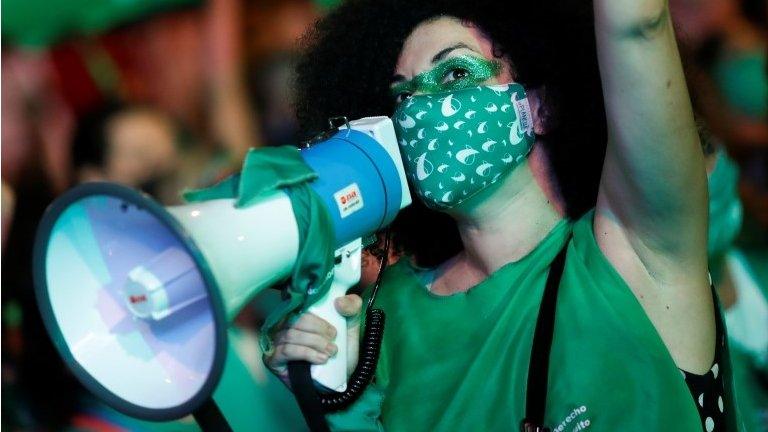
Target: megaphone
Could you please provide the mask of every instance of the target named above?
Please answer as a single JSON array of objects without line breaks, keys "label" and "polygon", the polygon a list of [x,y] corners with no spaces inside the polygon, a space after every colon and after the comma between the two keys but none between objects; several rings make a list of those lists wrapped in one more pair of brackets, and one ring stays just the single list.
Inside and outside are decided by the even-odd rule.
[{"label": "megaphone", "polygon": [[[288,195],[280,190],[247,207],[238,209],[232,199],[218,199],[165,208],[140,192],[110,183],[84,184],[60,196],[45,213],[36,238],[34,262],[35,289],[44,322],[61,356],[85,387],[115,409],[135,417],[152,420],[173,420],[194,412],[209,399],[220,378],[226,352],[226,325],[255,294],[289,277],[298,254],[299,232]],[[338,329],[339,352],[325,365],[313,366],[312,377],[325,388],[343,391],[346,384],[346,322],[333,308],[333,301],[360,279],[361,238],[387,225],[411,199],[392,123],[386,116],[354,120],[322,141],[301,150],[300,156],[319,176],[310,186],[323,202],[333,222],[337,258],[331,290],[309,310],[331,322]]]}]

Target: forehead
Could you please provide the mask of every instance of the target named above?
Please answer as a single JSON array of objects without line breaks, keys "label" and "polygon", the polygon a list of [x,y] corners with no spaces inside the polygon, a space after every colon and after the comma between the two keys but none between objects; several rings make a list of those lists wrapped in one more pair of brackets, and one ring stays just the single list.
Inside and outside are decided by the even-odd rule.
[{"label": "forehead", "polygon": [[454,17],[439,17],[419,24],[408,37],[404,44],[395,69],[395,74],[409,78],[431,67],[433,57],[446,48],[462,44],[469,48],[462,48],[461,52],[469,49],[478,53],[487,58],[492,58],[493,47],[491,41],[478,27],[473,24]]}]

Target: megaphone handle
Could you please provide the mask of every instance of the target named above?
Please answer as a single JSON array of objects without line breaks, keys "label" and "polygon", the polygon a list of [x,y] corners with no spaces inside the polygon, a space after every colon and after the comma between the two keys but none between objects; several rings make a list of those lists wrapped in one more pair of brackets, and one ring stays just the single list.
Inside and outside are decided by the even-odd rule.
[{"label": "megaphone handle", "polygon": [[200,427],[203,432],[232,432],[232,429],[215,402],[212,397],[208,399],[192,413],[193,417]]},{"label": "megaphone handle", "polygon": [[328,388],[335,391],[341,392],[346,389],[347,369],[347,333],[346,318],[340,315],[336,310],[334,304],[335,299],[344,295],[349,287],[343,284],[334,281],[327,295],[322,300],[311,307],[308,311],[316,315],[325,320],[335,327],[337,334],[334,342],[338,348],[338,352],[323,365],[312,365],[312,376],[315,381]]},{"label": "megaphone handle", "polygon": [[336,299],[345,295],[349,289],[360,280],[360,267],[361,241],[359,239],[337,250],[337,256],[341,256],[341,261],[334,267],[333,280],[331,287],[323,298],[309,308],[308,312],[314,314],[327,321],[336,328],[336,338],[334,342],[338,348],[337,353],[324,364],[320,365],[312,365],[312,378],[319,384],[333,391],[342,392],[347,389],[347,319],[339,314],[334,304]]}]

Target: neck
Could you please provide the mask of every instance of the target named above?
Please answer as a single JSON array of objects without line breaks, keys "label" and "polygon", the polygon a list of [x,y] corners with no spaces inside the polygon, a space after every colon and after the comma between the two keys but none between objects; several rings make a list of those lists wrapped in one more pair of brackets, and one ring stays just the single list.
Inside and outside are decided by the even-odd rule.
[{"label": "neck", "polygon": [[516,262],[529,254],[565,215],[562,201],[552,186],[551,176],[541,146],[537,144],[526,162],[518,167],[504,179],[488,197],[478,197],[479,203],[464,211],[453,214],[457,222],[464,247],[463,256],[458,257],[470,272],[483,279],[509,262]]}]

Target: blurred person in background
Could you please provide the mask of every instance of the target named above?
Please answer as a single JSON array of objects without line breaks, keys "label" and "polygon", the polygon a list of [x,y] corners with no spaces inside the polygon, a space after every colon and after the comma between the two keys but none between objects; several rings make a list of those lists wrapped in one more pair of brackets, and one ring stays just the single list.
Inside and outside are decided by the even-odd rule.
[{"label": "blurred person in background", "polygon": [[670,4],[680,35],[681,52],[688,58],[689,82],[699,102],[699,110],[714,134],[722,139],[729,152],[741,167],[741,188],[745,209],[745,227],[756,241],[765,242],[768,238],[768,146],[768,69],[766,62],[768,34],[766,26],[766,2],[761,0],[671,0]]},{"label": "blurred person in background", "polygon": [[[766,81],[766,38],[765,15],[766,11],[764,2],[762,12],[744,6],[752,3],[747,0],[672,0],[670,6],[674,13],[675,21],[681,32],[680,38],[694,56],[693,60],[706,72],[728,108],[739,120],[755,122],[766,121],[768,113],[768,85]],[[753,16],[745,16],[745,10],[757,15]]]},{"label": "blurred person in background", "polygon": [[79,120],[73,139],[72,152],[75,183],[98,181],[105,181],[118,183],[146,192],[166,204],[178,203],[179,188],[177,179],[173,176],[180,164],[179,160],[180,154],[177,143],[179,133],[175,124],[170,117],[155,109],[144,106],[109,103]]},{"label": "blurred person in background", "polygon": [[723,307],[730,348],[737,402],[748,432],[768,432],[768,247],[740,247],[734,244],[742,227],[743,211],[738,189],[738,169],[736,164],[728,155],[724,147],[702,126],[700,132],[706,155],[709,196],[709,224],[707,249],[710,273]]}]

